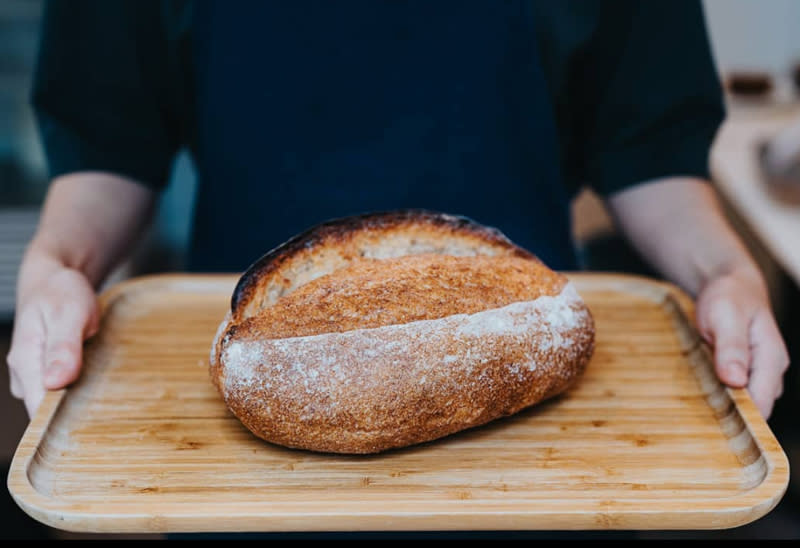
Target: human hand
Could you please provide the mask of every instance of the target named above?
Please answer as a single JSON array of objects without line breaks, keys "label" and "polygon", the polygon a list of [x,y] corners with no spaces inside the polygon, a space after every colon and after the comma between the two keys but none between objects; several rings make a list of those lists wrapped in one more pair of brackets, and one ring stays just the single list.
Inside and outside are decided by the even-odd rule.
[{"label": "human hand", "polygon": [[782,394],[783,374],[788,366],[788,354],[771,311],[766,284],[744,244],[728,222],[712,185],[701,179],[686,177],[669,177],[643,183],[615,194],[608,201],[618,225],[640,253],[668,279],[696,297],[697,324],[703,337],[714,346],[714,359],[716,372],[721,381],[731,387],[747,387],[761,414],[768,419],[775,401]]},{"label": "human hand", "polygon": [[730,387],[747,387],[753,400],[763,416],[768,419],[775,401],[783,392],[783,375],[789,364],[789,356],[772,313],[765,284],[758,274],[748,269],[740,269],[712,278],[698,294],[696,311],[698,327],[702,335],[714,348],[715,369],[720,380]]},{"label": "human hand", "polygon": [[10,375],[11,392],[17,398],[23,399],[29,416],[32,416],[41,403],[47,389],[59,389],[76,380],[80,374],[83,341],[94,334],[98,329],[99,314],[96,296],[93,288],[86,276],[76,270],[68,268],[53,258],[29,253],[20,270],[20,281],[18,285],[17,307],[10,350],[7,359]]},{"label": "human hand", "polygon": [[145,185],[127,177],[105,172],[86,171],[57,176],[50,184],[36,233],[29,246],[19,272],[15,324],[8,361],[11,378],[11,390],[15,397],[23,398],[30,416],[38,408],[46,389],[60,389],[78,378],[82,360],[82,342],[97,330],[99,319],[98,305],[94,290],[129,250],[146,225],[155,203],[156,193]]}]

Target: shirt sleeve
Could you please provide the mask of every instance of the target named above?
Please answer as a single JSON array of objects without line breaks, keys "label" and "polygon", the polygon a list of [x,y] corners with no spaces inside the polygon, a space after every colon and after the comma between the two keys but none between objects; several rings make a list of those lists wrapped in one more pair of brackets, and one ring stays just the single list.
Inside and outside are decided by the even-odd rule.
[{"label": "shirt sleeve", "polygon": [[712,58],[702,7],[699,0],[676,0],[665,2],[630,0],[591,0],[582,2],[540,2],[537,25],[541,32],[542,54],[560,133],[563,173],[573,189],[587,183],[605,196],[639,183],[668,176],[709,177],[708,157],[713,140],[724,117],[724,101],[718,74]]},{"label": "shirt sleeve", "polygon": [[104,0],[51,0],[45,5],[37,64],[32,91],[32,99],[41,138],[52,177],[76,171],[106,171],[129,177],[144,185],[159,189],[166,183],[173,157],[180,143],[180,125],[172,107],[166,39],[161,31],[159,2],[148,0],[128,0],[111,2]]}]

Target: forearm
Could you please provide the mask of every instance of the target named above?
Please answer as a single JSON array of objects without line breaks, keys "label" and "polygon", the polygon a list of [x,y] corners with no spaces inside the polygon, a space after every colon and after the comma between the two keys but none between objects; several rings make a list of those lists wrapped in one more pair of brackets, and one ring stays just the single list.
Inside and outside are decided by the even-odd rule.
[{"label": "forearm", "polygon": [[641,185],[613,196],[610,201],[612,211],[624,233],[641,253],[670,280],[677,283],[696,297],[695,317],[700,334],[714,347],[714,365],[719,378],[731,387],[746,387],[764,417],[769,417],[774,402],[782,393],[782,376],[788,366],[789,358],[779,330],[771,311],[765,283],[756,265],[740,240],[726,221],[713,189],[701,179],[672,178]]},{"label": "forearm", "polygon": [[24,298],[27,289],[37,285],[37,278],[44,276],[54,268],[64,266],[81,272],[96,287],[129,250],[150,217],[155,198],[154,192],[126,178],[106,173],[87,172],[67,175],[54,180],[48,193],[37,231],[28,249],[20,271],[19,298]]},{"label": "forearm", "polygon": [[726,274],[735,273],[752,278],[756,284],[763,286],[763,281],[757,267],[739,238],[727,222],[713,189],[706,181],[687,178],[670,178],[647,183],[618,193],[610,198],[609,205],[620,229],[639,252],[668,279],[678,284],[693,295],[697,295],[709,281]]}]

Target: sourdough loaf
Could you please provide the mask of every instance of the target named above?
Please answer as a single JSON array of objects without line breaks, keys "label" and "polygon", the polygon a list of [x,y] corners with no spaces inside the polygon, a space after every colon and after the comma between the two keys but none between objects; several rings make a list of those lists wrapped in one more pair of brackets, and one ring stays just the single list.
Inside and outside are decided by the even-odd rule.
[{"label": "sourdough loaf", "polygon": [[590,312],[569,281],[497,231],[463,218],[432,212],[411,210],[372,214],[335,220],[310,229],[263,256],[242,275],[233,293],[230,312],[221,323],[211,349],[210,376],[231,412],[258,437],[283,446],[338,453],[372,453],[436,439],[517,412],[565,390],[582,374],[594,348],[594,325]]}]

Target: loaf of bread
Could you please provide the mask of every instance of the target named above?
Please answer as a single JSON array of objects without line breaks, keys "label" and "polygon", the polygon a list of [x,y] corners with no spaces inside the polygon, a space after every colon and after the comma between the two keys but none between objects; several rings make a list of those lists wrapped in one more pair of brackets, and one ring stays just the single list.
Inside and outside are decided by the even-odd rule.
[{"label": "loaf of bread", "polygon": [[407,210],[339,219],[314,227],[261,257],[240,279],[233,294],[230,313],[224,318],[213,343],[210,362],[211,377],[229,409],[249,430],[266,441],[290,447],[337,453],[373,453],[432,440],[518,412],[565,390],[582,374],[594,348],[594,323],[588,309],[569,281],[497,231],[464,218],[427,211]]}]

